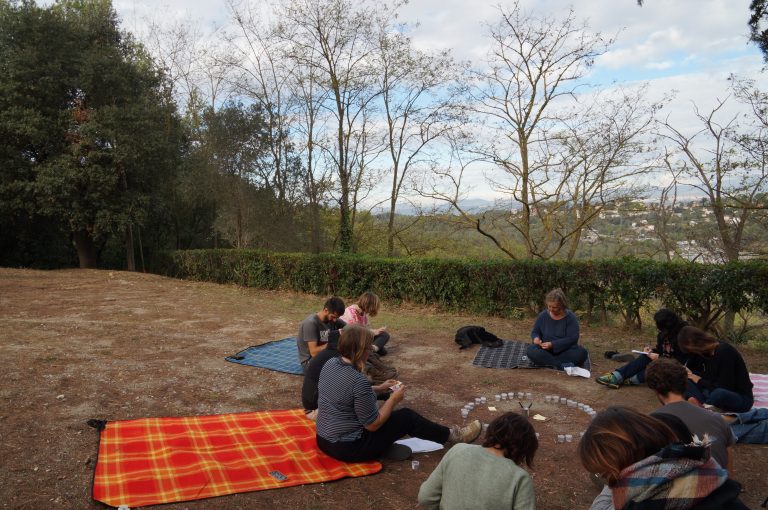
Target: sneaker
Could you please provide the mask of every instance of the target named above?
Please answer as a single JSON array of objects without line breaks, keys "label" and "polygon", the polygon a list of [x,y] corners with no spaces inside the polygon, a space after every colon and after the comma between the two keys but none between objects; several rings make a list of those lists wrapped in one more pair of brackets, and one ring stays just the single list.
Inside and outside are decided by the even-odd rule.
[{"label": "sneaker", "polygon": [[482,430],[482,425],[479,420],[475,420],[463,427],[453,426],[450,430],[449,442],[454,443],[471,443],[477,439],[480,435]]},{"label": "sneaker", "polygon": [[627,378],[622,381],[621,385],[626,386],[631,386],[640,385],[641,383],[634,381],[633,378]]},{"label": "sneaker", "polygon": [[613,372],[610,372],[596,378],[596,383],[604,385],[612,389],[618,389],[621,383],[618,381]]}]

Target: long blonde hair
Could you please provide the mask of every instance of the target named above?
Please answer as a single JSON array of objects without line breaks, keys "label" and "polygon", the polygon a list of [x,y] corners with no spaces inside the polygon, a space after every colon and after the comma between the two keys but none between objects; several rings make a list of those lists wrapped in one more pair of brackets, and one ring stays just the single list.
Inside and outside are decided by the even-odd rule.
[{"label": "long blonde hair", "polygon": [[378,314],[380,307],[380,300],[378,296],[373,292],[367,291],[362,294],[358,299],[357,304],[360,309],[366,314],[370,316],[375,316]]},{"label": "long blonde hair", "polygon": [[363,359],[366,353],[371,347],[374,337],[373,333],[369,328],[356,324],[352,324],[344,327],[341,331],[337,347],[337,351],[341,354],[341,356],[348,359],[357,370],[362,372],[364,365]]}]

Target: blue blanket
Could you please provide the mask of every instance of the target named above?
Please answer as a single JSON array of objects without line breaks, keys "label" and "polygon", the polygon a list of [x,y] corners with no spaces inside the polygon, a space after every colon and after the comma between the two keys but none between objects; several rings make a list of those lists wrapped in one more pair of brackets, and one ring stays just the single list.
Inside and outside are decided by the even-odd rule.
[{"label": "blue blanket", "polygon": [[252,346],[245,349],[232,356],[225,357],[225,360],[235,363],[269,369],[275,371],[299,375],[303,375],[303,370],[298,358],[297,342],[297,338],[286,338],[280,340],[272,341],[264,344]]}]

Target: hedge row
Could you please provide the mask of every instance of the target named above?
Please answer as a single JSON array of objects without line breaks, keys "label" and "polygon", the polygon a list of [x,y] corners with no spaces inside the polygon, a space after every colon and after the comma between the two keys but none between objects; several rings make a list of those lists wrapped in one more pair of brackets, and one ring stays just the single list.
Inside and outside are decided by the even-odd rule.
[{"label": "hedge row", "polygon": [[353,298],[370,289],[386,301],[422,303],[465,312],[518,318],[541,308],[544,294],[551,288],[561,287],[569,297],[572,307],[589,315],[611,312],[621,314],[627,323],[639,325],[641,309],[660,302],[677,311],[694,323],[704,327],[712,327],[726,310],[768,312],[768,261],[754,261],[717,265],[678,262],[668,263],[630,258],[577,262],[525,261],[483,261],[428,259],[395,259],[333,254],[289,254],[230,249],[214,250],[176,251],[168,254],[158,272],[177,277],[223,283],[231,283],[263,289],[280,289]]}]

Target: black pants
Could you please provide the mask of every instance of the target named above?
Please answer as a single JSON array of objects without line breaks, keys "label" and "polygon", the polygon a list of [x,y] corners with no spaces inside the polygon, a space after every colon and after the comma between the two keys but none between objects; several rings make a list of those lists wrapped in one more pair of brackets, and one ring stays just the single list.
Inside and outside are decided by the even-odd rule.
[{"label": "black pants", "polygon": [[361,462],[377,459],[397,440],[407,435],[444,444],[448,441],[450,434],[449,428],[430,421],[409,408],[402,408],[392,412],[388,420],[375,432],[371,432],[364,429],[361,438],[354,441],[340,442],[331,442],[317,435],[317,442],[319,447],[323,452],[336,459],[347,462]]},{"label": "black pants", "polygon": [[389,340],[390,339],[390,335],[387,331],[382,331],[382,332],[376,335],[375,335],[374,339],[373,344],[380,348],[384,347]]}]

